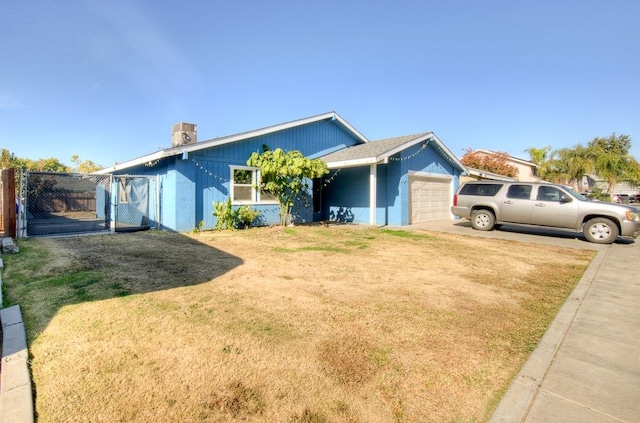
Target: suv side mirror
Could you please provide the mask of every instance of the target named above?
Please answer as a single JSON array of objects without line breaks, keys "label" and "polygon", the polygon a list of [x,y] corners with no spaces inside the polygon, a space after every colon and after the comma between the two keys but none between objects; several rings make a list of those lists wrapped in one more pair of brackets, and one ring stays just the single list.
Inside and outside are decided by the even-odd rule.
[{"label": "suv side mirror", "polygon": [[560,202],[563,203],[567,203],[572,201],[571,197],[569,195],[565,194],[561,194],[560,197]]}]

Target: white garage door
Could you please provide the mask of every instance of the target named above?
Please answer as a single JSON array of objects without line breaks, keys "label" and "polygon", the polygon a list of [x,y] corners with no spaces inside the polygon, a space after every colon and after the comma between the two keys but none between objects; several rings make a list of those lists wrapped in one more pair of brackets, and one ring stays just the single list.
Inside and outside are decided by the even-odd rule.
[{"label": "white garage door", "polygon": [[415,224],[420,223],[437,220],[450,219],[450,210],[452,198],[451,189],[451,179],[446,179],[426,176],[410,175],[410,186],[411,224]]}]

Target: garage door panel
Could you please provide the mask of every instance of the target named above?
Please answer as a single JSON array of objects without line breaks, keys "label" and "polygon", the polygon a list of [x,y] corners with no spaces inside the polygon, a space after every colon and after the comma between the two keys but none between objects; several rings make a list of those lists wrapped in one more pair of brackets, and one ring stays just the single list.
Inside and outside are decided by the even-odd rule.
[{"label": "garage door panel", "polygon": [[411,209],[411,223],[413,224],[426,222],[436,220],[450,219],[451,188],[451,181],[434,178],[424,177],[412,177],[410,181],[411,197],[410,201]]}]

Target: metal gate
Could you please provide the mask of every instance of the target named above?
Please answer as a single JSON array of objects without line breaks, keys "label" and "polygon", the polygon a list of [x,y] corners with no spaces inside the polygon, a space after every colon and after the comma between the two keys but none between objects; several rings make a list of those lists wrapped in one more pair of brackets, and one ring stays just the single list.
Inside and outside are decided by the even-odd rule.
[{"label": "metal gate", "polygon": [[150,211],[149,193],[150,177],[126,175],[118,176],[114,175],[113,185],[116,187],[115,204],[115,231],[120,232],[146,230],[150,228],[150,224],[149,209]]},{"label": "metal gate", "polygon": [[40,236],[105,231],[110,229],[111,213],[111,175],[97,175],[66,173],[40,172],[26,171],[26,194],[25,209],[27,236]]}]

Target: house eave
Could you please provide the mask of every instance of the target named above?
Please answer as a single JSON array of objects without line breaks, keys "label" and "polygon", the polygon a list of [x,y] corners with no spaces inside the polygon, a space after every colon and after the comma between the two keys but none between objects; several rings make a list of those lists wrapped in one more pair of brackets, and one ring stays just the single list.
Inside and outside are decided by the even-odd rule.
[{"label": "house eave", "polygon": [[395,147],[377,156],[366,157],[357,159],[327,162],[328,169],[334,169],[348,167],[368,166],[374,164],[388,164],[392,156],[413,146],[422,143],[435,143],[440,153],[451,163],[463,172],[467,172],[467,168],[460,162],[432,131]]},{"label": "house eave", "polygon": [[340,161],[332,162],[327,162],[327,167],[330,169],[334,169],[352,167],[356,167],[367,166],[369,165],[383,162],[383,160],[375,157],[370,157],[372,158],[367,158],[351,160]]},{"label": "house eave", "polygon": [[175,152],[167,150],[162,150],[157,152],[147,155],[125,162],[101,169],[91,173],[93,174],[100,175],[112,173],[117,171],[152,162],[168,157],[182,153],[183,152]]},{"label": "house eave", "polygon": [[215,147],[248,139],[266,135],[308,124],[328,120],[335,121],[363,143],[368,143],[369,140],[335,112],[329,112],[318,115],[272,126],[223,137],[207,140],[192,144],[169,148],[103,169],[94,173],[101,174],[111,173],[160,159],[168,157],[186,154],[208,148]]},{"label": "house eave", "polygon": [[497,174],[492,172],[487,171],[473,168],[467,168],[468,175],[485,179],[503,181],[510,182],[518,180],[515,178]]},{"label": "house eave", "polygon": [[[508,154],[509,160],[510,160],[517,163],[537,168],[539,167],[539,165],[533,162],[522,159],[509,155]],[[498,153],[493,151],[482,149],[477,149],[476,152],[480,152],[485,154],[494,155]]]},{"label": "house eave", "polygon": [[255,130],[250,131],[215,139],[207,140],[194,144],[181,147],[181,151],[191,152],[206,148],[214,147],[235,142],[266,135],[277,132],[325,120],[336,121],[359,139],[363,144],[370,141],[335,112],[330,112],[319,115]]}]

